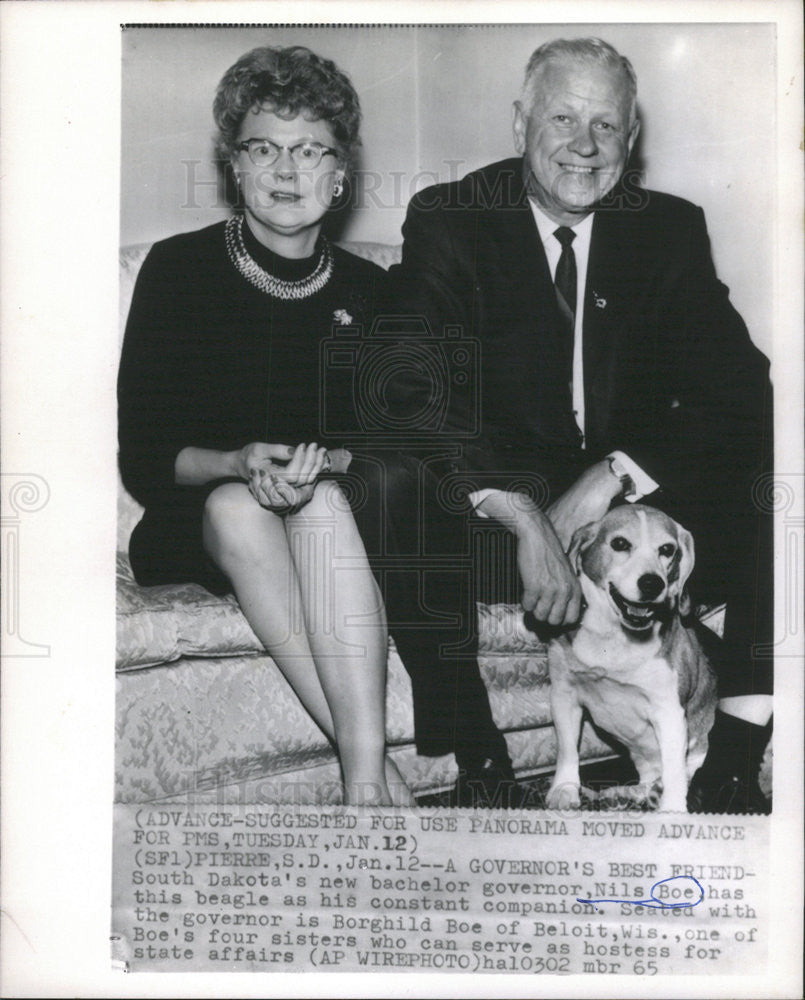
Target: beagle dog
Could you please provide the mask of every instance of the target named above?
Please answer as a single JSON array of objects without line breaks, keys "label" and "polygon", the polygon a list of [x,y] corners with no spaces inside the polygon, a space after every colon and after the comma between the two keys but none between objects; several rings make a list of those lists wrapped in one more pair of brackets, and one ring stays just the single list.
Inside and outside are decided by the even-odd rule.
[{"label": "beagle dog", "polygon": [[586,707],[595,723],[618,738],[628,749],[647,797],[657,781],[661,784],[660,810],[685,812],[689,781],[705,759],[716,703],[716,678],[693,630],[684,625],[680,616],[690,613],[685,584],[694,566],[694,544],[690,533],[661,511],[638,504],[626,504],[609,511],[601,521],[581,527],[573,536],[568,555],[579,576],[586,604],[579,627],[550,643],[548,658],[551,686],[551,704],[558,745],[557,769],[545,802],[549,808],[575,808],[581,804],[578,747],[583,711]]}]

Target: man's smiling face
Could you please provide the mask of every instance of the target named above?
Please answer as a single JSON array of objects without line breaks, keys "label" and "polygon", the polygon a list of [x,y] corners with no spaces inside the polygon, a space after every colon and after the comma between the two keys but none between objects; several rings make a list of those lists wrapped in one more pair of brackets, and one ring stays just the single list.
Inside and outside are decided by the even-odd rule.
[{"label": "man's smiling face", "polygon": [[569,58],[552,60],[542,68],[533,84],[534,99],[530,110],[517,101],[514,107],[514,134],[517,151],[525,155],[528,193],[551,219],[561,225],[572,225],[581,220],[621,178],[638,131],[638,121],[631,121],[631,105],[625,73],[607,66]]}]

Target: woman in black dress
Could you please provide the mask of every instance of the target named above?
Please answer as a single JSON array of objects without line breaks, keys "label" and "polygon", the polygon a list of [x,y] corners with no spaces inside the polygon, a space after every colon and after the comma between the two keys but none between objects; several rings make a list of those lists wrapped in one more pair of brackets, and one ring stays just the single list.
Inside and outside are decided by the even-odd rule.
[{"label": "woman in black dress", "polygon": [[335,323],[370,323],[386,272],[330,244],[321,233],[323,217],[341,193],[351,155],[358,144],[359,102],[347,77],[330,62],[301,47],[256,49],[242,57],[222,78],[214,103],[219,148],[238,186],[243,212],[222,223],[156,243],[141,268],[129,315],[119,377],[120,462],[125,485],[146,509],[129,545],[136,580],[143,585],[196,581],[214,592],[233,591],[247,620],[317,723],[335,744],[341,762],[345,802],[407,803],[413,801],[395,766],[385,756],[385,684],[387,637],[383,606],[339,477],[350,457],[322,428],[352,426],[347,393],[325,395],[319,357]]}]

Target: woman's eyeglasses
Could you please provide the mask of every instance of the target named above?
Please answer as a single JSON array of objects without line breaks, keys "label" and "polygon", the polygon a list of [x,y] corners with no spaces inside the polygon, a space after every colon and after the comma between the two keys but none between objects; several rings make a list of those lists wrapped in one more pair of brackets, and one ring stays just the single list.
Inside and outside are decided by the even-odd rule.
[{"label": "woman's eyeglasses", "polygon": [[268,167],[277,161],[282,151],[288,152],[294,165],[300,169],[313,169],[317,167],[325,155],[338,155],[338,151],[315,141],[306,141],[290,146],[284,146],[267,139],[251,138],[238,143],[238,149],[245,150],[254,165],[260,167]]}]

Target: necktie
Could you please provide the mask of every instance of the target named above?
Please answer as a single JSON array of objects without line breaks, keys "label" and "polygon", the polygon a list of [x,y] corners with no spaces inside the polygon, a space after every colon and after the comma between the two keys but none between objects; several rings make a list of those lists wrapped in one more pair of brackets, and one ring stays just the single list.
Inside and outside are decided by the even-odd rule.
[{"label": "necktie", "polygon": [[559,227],[553,234],[563,248],[555,272],[555,282],[556,296],[563,329],[563,343],[565,354],[567,380],[572,386],[572,375],[575,327],[576,294],[577,278],[575,255],[571,246],[576,234],[569,227]]}]

